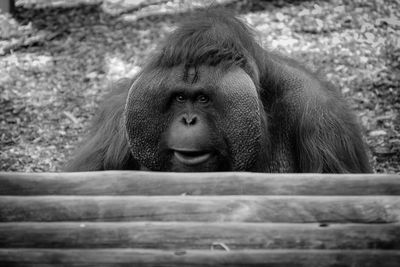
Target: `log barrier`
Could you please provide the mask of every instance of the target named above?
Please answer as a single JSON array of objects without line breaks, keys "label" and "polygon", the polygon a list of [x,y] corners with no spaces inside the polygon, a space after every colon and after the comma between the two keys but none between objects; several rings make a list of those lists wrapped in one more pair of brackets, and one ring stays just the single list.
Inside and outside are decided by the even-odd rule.
[{"label": "log barrier", "polygon": [[102,172],[61,173],[10,173],[0,172],[0,266],[250,266],[359,267],[363,266],[400,267],[400,176],[393,174],[269,174],[238,172],[208,173],[173,173],[130,171],[106,171]]}]

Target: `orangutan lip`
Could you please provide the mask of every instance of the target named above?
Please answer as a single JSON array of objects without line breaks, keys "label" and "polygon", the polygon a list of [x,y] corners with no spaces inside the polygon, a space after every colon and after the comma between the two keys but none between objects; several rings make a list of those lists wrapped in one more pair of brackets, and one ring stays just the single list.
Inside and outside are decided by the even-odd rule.
[{"label": "orangutan lip", "polygon": [[196,151],[178,150],[174,150],[174,155],[178,161],[186,165],[197,165],[202,163],[206,161],[211,157],[211,153],[207,151]]}]

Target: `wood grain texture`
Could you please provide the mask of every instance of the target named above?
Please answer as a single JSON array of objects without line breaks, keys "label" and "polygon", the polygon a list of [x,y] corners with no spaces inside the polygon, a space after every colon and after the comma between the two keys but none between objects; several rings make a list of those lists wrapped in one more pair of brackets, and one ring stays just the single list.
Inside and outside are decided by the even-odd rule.
[{"label": "wood grain texture", "polygon": [[400,214],[400,196],[26,196],[22,197],[10,196],[1,196],[0,201],[0,222],[27,221],[36,221],[40,222],[51,221],[188,221],[211,222],[280,222],[301,223],[322,222],[333,223],[390,223],[399,222]]},{"label": "wood grain texture", "polygon": [[361,267],[398,267],[400,262],[400,175],[369,175],[224,173],[171,173],[110,171],[106,172],[64,173],[0,173],[0,266],[232,266]]},{"label": "wood grain texture", "polygon": [[14,223],[0,223],[0,248],[120,248],[182,249],[210,249],[213,243],[222,243],[231,249],[382,249],[400,249],[400,224],[331,224],[327,225],[313,224],[255,223],[207,223],[185,222],[153,222],[97,223],[87,222],[75,223],[71,222],[51,223]]},{"label": "wood grain texture", "polygon": [[212,173],[174,173],[131,171],[106,171],[102,172],[62,173],[8,173],[0,172],[0,195],[179,195],[183,194],[190,195],[400,195],[400,175],[383,174],[277,174],[228,172]]},{"label": "wood grain texture", "polygon": [[288,267],[292,266],[301,267],[394,267],[398,267],[400,260],[400,251],[366,250],[255,250],[220,251],[200,250],[184,250],[172,251],[162,250],[116,249],[72,249],[68,250],[50,249],[0,249],[0,261],[8,266],[105,266],[185,266],[249,266]]}]

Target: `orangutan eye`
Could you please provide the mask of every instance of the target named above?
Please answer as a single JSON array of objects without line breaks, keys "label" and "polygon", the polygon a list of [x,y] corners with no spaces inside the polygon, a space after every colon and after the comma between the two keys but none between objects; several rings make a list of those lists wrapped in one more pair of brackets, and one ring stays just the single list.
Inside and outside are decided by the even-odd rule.
[{"label": "orangutan eye", "polygon": [[202,104],[207,103],[209,102],[209,97],[205,95],[199,95],[197,99],[197,101],[200,103],[204,103]]},{"label": "orangutan eye", "polygon": [[182,94],[178,94],[175,96],[175,100],[178,102],[182,103],[186,101],[186,97]]}]

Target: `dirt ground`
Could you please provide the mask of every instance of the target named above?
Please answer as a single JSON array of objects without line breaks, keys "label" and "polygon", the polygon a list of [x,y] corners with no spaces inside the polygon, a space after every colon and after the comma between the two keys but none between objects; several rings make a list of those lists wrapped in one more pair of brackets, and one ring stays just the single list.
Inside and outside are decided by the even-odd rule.
[{"label": "dirt ground", "polygon": [[[58,171],[82,138],[99,103],[111,84],[121,78],[134,75],[160,40],[172,30],[185,12],[198,8],[203,1],[97,1],[34,1],[18,1],[14,15],[0,14],[0,171]],[[375,171],[379,173],[400,173],[400,1],[371,0],[313,1],[243,1],[214,1],[234,10],[259,32],[259,38],[264,47],[286,54],[298,60],[314,71],[318,72],[340,89],[359,118]]]}]

